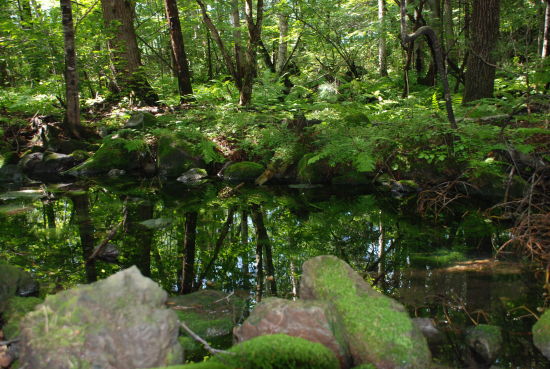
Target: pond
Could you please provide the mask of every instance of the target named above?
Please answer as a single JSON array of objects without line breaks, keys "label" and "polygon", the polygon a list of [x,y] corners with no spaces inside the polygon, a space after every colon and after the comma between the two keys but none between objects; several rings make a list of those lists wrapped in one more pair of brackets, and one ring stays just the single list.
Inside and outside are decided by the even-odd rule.
[{"label": "pond", "polygon": [[[302,263],[312,257],[325,254],[336,255],[347,262],[380,290],[404,303],[413,317],[433,318],[444,339],[433,344],[432,350],[437,361],[456,367],[465,367],[463,334],[468,327],[478,324],[493,324],[502,327],[504,346],[495,364],[502,368],[545,368],[550,364],[533,346],[530,333],[538,307],[543,305],[543,283],[533,267],[504,250],[495,258],[495,250],[507,240],[507,232],[483,213],[483,204],[459,203],[435,213],[424,212],[416,196],[396,198],[374,188],[296,186],[252,187],[209,183],[191,187],[182,184],[149,180],[141,182],[93,181],[78,183],[38,184],[22,188],[1,188],[0,193],[0,258],[32,271],[41,284],[41,294],[53,293],[75,285],[106,277],[133,264],[173,294],[204,288],[218,289],[250,297],[251,307],[265,296],[276,295],[292,299],[297,296]],[[98,258],[90,258],[99,245]]]}]

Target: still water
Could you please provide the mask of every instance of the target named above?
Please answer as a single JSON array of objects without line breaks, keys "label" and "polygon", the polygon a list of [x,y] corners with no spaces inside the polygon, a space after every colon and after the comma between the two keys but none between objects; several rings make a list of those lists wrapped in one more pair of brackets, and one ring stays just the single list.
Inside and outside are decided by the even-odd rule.
[{"label": "still water", "polygon": [[[404,303],[413,317],[433,318],[443,338],[433,344],[432,350],[437,361],[456,367],[466,367],[463,334],[468,327],[478,324],[493,324],[502,327],[505,344],[495,365],[501,368],[544,368],[550,365],[532,344],[530,332],[538,306],[542,306],[542,282],[533,267],[502,251],[495,259],[495,251],[507,238],[507,232],[483,213],[482,204],[459,203],[437,214],[418,214],[416,196],[397,199],[369,188],[288,186],[259,188],[227,186],[219,183],[188,187],[178,183],[163,183],[152,180],[140,183],[100,182],[35,185],[23,188],[0,188],[0,258],[31,271],[41,283],[43,295],[108,276],[120,269],[134,264],[169,291],[175,293],[203,288],[215,288],[250,296],[253,303],[268,295],[292,298],[297,294],[302,262],[316,255],[333,254],[345,260],[380,290]],[[97,258],[90,257],[98,245],[103,245]]]}]

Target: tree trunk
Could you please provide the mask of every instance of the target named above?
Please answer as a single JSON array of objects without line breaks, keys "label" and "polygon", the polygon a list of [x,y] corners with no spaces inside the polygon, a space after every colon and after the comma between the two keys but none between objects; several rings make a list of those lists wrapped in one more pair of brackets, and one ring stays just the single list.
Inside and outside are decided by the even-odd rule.
[{"label": "tree trunk", "polygon": [[78,87],[78,75],[76,62],[75,41],[75,36],[72,13],[72,6],[70,0],[60,0],[62,16],[62,20],[64,39],[65,61],[65,69],[64,74],[65,78],[66,108],[64,123],[67,132],[76,138],[80,137],[79,131],[80,123],[80,111]]},{"label": "tree trunk", "polygon": [[495,63],[496,59],[494,51],[498,37],[499,25],[499,12],[500,0],[474,0],[473,3],[471,23],[471,36],[469,52],[465,76],[465,88],[463,102],[468,102],[483,98],[488,98],[493,96],[495,72]]},{"label": "tree trunk", "polygon": [[95,259],[89,259],[94,250],[94,232],[93,225],[90,214],[90,205],[88,195],[88,193],[84,193],[86,194],[71,196],[71,199],[73,203],[76,223],[78,227],[80,236],[83,259],[85,262],[85,271],[87,284],[97,281],[97,272],[95,266]]},{"label": "tree trunk", "polygon": [[186,96],[193,94],[187,57],[185,51],[183,38],[176,0],[165,0],[165,9],[169,28],[171,44],[173,56],[175,73],[178,81],[178,87],[182,103],[186,100]]},{"label": "tree trunk", "polygon": [[545,2],[546,4],[544,20],[544,33],[542,49],[541,55],[543,59],[544,58],[548,57],[550,54],[550,0],[546,0]]},{"label": "tree trunk", "polygon": [[193,283],[195,275],[195,260],[196,242],[195,244],[196,236],[196,232],[198,213],[196,212],[187,212],[186,214],[184,244],[184,257],[180,293],[183,294],[187,294],[193,292]]},{"label": "tree trunk", "polygon": [[243,279],[242,288],[247,289],[251,287],[249,281],[250,277],[249,270],[249,264],[248,241],[248,214],[246,210],[241,210],[241,224],[240,222],[241,233],[240,231],[242,249],[244,250],[242,254],[242,277]]},{"label": "tree trunk", "polygon": [[287,41],[289,26],[289,14],[279,13],[278,16],[279,42],[277,55],[276,66],[276,72],[280,75],[284,74],[284,70],[287,63],[288,55],[288,39]]},{"label": "tree trunk", "polygon": [[378,9],[379,31],[379,45],[378,54],[379,70],[379,74],[383,77],[388,76],[387,67],[387,59],[386,40],[386,36],[385,34],[386,30],[385,23],[385,19],[386,7],[385,0],[378,0]]},{"label": "tree trunk", "polygon": [[134,265],[138,267],[142,274],[147,277],[151,277],[151,253],[153,234],[152,230],[139,223],[143,221],[153,218],[153,212],[154,206],[150,201],[142,199],[132,199],[126,202],[125,211],[125,233],[124,237],[126,246],[124,250],[128,250],[128,254],[126,258],[128,266]]},{"label": "tree trunk", "polygon": [[258,205],[252,205],[251,208],[252,218],[256,231],[256,235],[257,249],[260,248],[265,251],[266,264],[267,282],[269,290],[272,296],[277,296],[277,290],[275,276],[275,272],[273,263],[272,250],[271,245],[264,222],[264,217]]},{"label": "tree trunk", "polygon": [[115,101],[125,96],[129,96],[133,94],[140,100],[149,105],[156,105],[159,98],[150,85],[147,80],[142,67],[135,29],[133,23],[135,11],[134,7],[135,3],[130,0],[101,0],[104,21],[106,29],[112,34],[108,40],[108,44],[110,51],[113,71],[115,76],[115,83],[116,93],[113,97]]}]

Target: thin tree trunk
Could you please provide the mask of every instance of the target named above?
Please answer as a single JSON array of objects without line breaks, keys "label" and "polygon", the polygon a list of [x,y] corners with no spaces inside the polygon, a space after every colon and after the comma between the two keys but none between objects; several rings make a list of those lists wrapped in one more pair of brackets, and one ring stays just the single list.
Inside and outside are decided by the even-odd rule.
[{"label": "thin tree trunk", "polygon": [[267,282],[269,290],[271,295],[276,296],[277,294],[277,289],[276,285],[275,272],[273,263],[272,250],[271,244],[265,226],[263,213],[258,205],[252,205],[251,208],[252,218],[256,231],[256,236],[257,248],[261,247],[265,252],[265,259],[267,278]]},{"label": "thin tree trunk", "polygon": [[384,265],[382,261],[384,257],[385,249],[385,237],[383,224],[381,215],[380,213],[379,228],[378,249],[378,274],[381,275],[384,273]]},{"label": "thin tree trunk", "polygon": [[143,221],[153,218],[153,212],[154,206],[149,200],[141,199],[133,199],[126,201],[125,210],[125,230],[124,240],[128,254],[126,258],[128,266],[135,265],[145,277],[151,277],[151,253],[153,234],[152,230],[139,223]]},{"label": "thin tree trunk", "polygon": [[243,281],[242,286],[244,290],[250,288],[249,279],[250,279],[249,268],[248,238],[249,237],[248,230],[248,212],[245,210],[241,210],[241,221],[240,225],[241,231],[240,235],[241,237],[241,244],[243,249],[242,258],[242,275]]},{"label": "thin tree trunk", "polygon": [[211,37],[209,32],[207,28],[206,30],[207,44],[207,61],[208,79],[209,81],[213,79],[212,57],[211,42]]},{"label": "thin tree trunk", "polygon": [[169,28],[171,44],[174,61],[174,68],[178,82],[178,86],[181,102],[185,101],[188,96],[193,94],[190,76],[190,72],[187,58],[185,50],[178,9],[176,0],[165,0],[165,9]]},{"label": "thin tree trunk", "polygon": [[298,298],[298,285],[296,275],[296,269],[293,260],[291,260],[290,263],[290,278],[292,289],[292,299],[295,300]]},{"label": "thin tree trunk", "polygon": [[279,42],[277,55],[276,66],[276,72],[280,75],[284,74],[284,70],[287,63],[288,55],[288,42],[289,18],[289,14],[279,13],[278,16]]},{"label": "thin tree trunk", "polygon": [[62,21],[64,38],[65,66],[64,74],[65,78],[66,108],[64,123],[67,132],[75,138],[80,138],[79,130],[80,124],[80,111],[78,87],[78,75],[76,62],[75,41],[75,36],[72,13],[72,6],[70,0],[60,0],[62,16]]},{"label": "thin tree trunk", "polygon": [[242,35],[240,29],[240,9],[238,0],[231,0],[231,15],[233,26],[234,52],[235,58],[236,74],[235,83],[239,91],[242,89],[243,67],[245,63],[245,58],[243,54],[242,45]]},{"label": "thin tree trunk", "polygon": [[86,279],[89,284],[97,280],[97,272],[95,266],[95,259],[89,259],[94,250],[95,239],[94,241],[94,232],[92,220],[90,214],[90,206],[88,193],[79,195],[71,196],[74,208],[75,219],[79,230],[83,259],[85,262],[85,269]]},{"label": "thin tree trunk", "polygon": [[184,248],[184,255],[180,293],[183,294],[187,294],[193,292],[193,283],[195,275],[196,230],[198,214],[195,210],[194,212],[187,212],[185,215],[186,218],[185,223]]},{"label": "thin tree trunk", "polygon": [[465,86],[463,102],[468,102],[483,98],[488,98],[493,96],[495,73],[496,70],[495,66],[496,58],[494,54],[495,48],[497,42],[499,29],[499,16],[500,0],[474,0],[473,3],[471,25],[471,32],[472,38],[470,42],[469,54],[465,76]]},{"label": "thin tree trunk", "polygon": [[429,38],[432,44],[434,52],[434,56],[443,86],[444,92],[444,98],[446,103],[447,115],[450,124],[453,129],[457,129],[456,120],[455,120],[451,97],[446,71],[443,60],[441,48],[434,30],[428,26],[421,27],[412,34],[407,34],[406,29],[406,0],[401,0],[401,34],[402,42],[405,44],[412,42],[417,38],[423,35]]},{"label": "thin tree trunk", "polygon": [[378,0],[378,10],[379,32],[379,43],[378,54],[379,70],[379,74],[383,77],[388,76],[387,67],[387,59],[386,38],[385,31],[386,33],[385,20],[386,7],[385,0]]},{"label": "thin tree trunk", "polygon": [[203,270],[198,279],[197,289],[201,287],[204,279],[207,277],[214,265],[218,257],[220,250],[233,222],[235,208],[231,207],[228,211],[227,217],[220,231],[220,233],[216,242],[213,254],[211,260]]},{"label": "thin tree trunk", "polygon": [[542,49],[541,55],[543,59],[550,55],[550,0],[546,0],[545,2],[546,4],[544,20],[544,33]]},{"label": "thin tree trunk", "polygon": [[112,34],[108,39],[108,44],[110,51],[112,63],[112,67],[115,77],[116,87],[116,93],[112,97],[115,101],[125,96],[128,96],[133,93],[140,100],[149,105],[157,105],[159,98],[148,82],[142,67],[141,59],[137,41],[137,37],[133,23],[135,14],[135,2],[126,0],[101,0],[104,21],[106,29]]}]

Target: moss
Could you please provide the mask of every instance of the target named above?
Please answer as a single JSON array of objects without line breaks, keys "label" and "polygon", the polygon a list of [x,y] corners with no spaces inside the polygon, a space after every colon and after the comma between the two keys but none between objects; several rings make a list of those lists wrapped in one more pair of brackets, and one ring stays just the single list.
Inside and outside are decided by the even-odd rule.
[{"label": "moss", "polygon": [[22,318],[28,313],[33,310],[38,304],[42,303],[42,299],[34,297],[16,297],[11,298],[7,303],[7,307],[3,315],[4,320],[8,322],[3,329],[6,337],[11,338],[17,337],[19,334],[19,324]]},{"label": "moss", "polygon": [[535,345],[546,357],[550,359],[550,310],[547,310],[539,319],[534,325],[532,329],[533,337],[533,341]]},{"label": "moss", "polygon": [[410,255],[411,263],[414,265],[423,266],[427,265],[437,267],[445,267],[457,262],[463,261],[467,259],[465,255],[462,252],[454,250],[439,249],[429,253],[413,253]]},{"label": "moss", "polygon": [[254,162],[246,161],[242,161],[231,164],[227,167],[223,173],[224,179],[231,181],[239,181],[252,182],[263,173],[265,169],[263,165]]},{"label": "moss", "polygon": [[0,167],[5,166],[3,165],[15,164],[19,161],[19,157],[17,153],[15,152],[6,152],[0,154]]},{"label": "moss", "polygon": [[[93,156],[81,164],[67,171],[66,174],[76,175],[81,174],[85,175],[105,173],[112,169],[120,169],[127,170],[136,168],[138,162],[137,157],[139,153],[135,150],[131,150],[133,146],[138,146],[133,140],[129,140],[122,138],[107,138]],[[145,147],[144,142],[142,147]]]},{"label": "moss", "polygon": [[231,368],[221,363],[214,360],[207,360],[209,361],[205,361],[198,363],[193,363],[184,365],[166,366],[168,367],[150,368],[152,369],[231,369]]},{"label": "moss", "polygon": [[353,369],[377,369],[375,365],[368,363],[370,364],[362,364],[358,366],[353,367]]},{"label": "moss", "polygon": [[283,334],[275,334],[256,337],[250,340],[245,341],[235,346],[229,350],[232,354],[214,358],[231,367],[243,369],[335,369],[339,368],[338,360],[330,350],[321,344],[309,341],[302,338],[288,336]]},{"label": "moss", "polygon": [[346,264],[335,257],[324,257],[323,264],[317,266],[321,272],[316,274],[315,288],[315,298],[332,302],[338,312],[341,316],[347,333],[353,355],[357,354],[356,350],[363,351],[368,346],[368,352],[357,353],[364,359],[367,355],[370,362],[375,360],[404,364],[408,367],[419,368],[430,361],[430,354],[425,340],[416,329],[401,305],[374,290],[367,285],[358,287],[358,279],[363,283],[362,279]]},{"label": "moss", "polygon": [[158,135],[157,155],[159,168],[162,174],[168,177],[176,177],[192,168],[202,166],[200,162],[196,158],[196,150],[195,145],[184,139],[174,135]]}]

